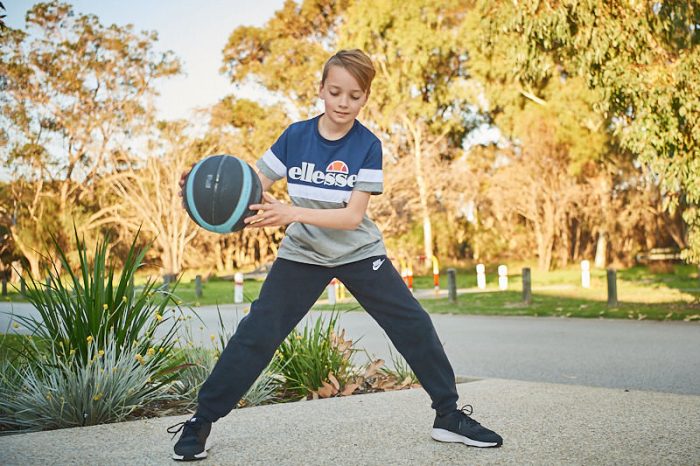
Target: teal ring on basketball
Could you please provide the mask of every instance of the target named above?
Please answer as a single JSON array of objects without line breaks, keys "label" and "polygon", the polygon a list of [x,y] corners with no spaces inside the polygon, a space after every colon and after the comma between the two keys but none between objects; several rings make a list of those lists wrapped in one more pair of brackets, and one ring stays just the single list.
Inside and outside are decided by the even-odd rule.
[{"label": "teal ring on basketball", "polygon": [[[240,230],[245,227],[244,219],[255,213],[248,209],[248,205],[261,202],[262,186],[258,177],[250,166],[244,161],[236,157],[228,155],[214,155],[206,158],[198,162],[189,173],[186,180],[184,193],[186,209],[191,218],[200,226],[207,230],[218,233],[228,233]],[[205,172],[199,173],[206,164]],[[220,221],[212,222],[217,217]]]}]

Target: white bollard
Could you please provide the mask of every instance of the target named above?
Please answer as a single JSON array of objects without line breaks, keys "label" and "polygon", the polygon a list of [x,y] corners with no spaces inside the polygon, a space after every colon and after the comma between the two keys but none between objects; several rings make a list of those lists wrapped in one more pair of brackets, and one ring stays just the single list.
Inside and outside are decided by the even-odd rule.
[{"label": "white bollard", "polygon": [[508,286],[508,282],[507,267],[506,265],[500,265],[498,266],[499,284],[499,289],[502,290],[507,290]]},{"label": "white bollard", "polygon": [[581,284],[583,288],[590,288],[590,262],[587,260],[583,260],[581,263]]},{"label": "white bollard", "polygon": [[338,281],[334,278],[330,282],[327,287],[328,303],[332,305],[336,305],[336,281]]},{"label": "white bollard", "polygon": [[242,273],[238,272],[239,273],[235,273],[234,278],[235,285],[234,290],[234,303],[237,304],[243,303],[244,299],[243,294],[243,286],[244,278]]},{"label": "white bollard", "polygon": [[484,264],[477,264],[476,268],[477,274],[477,285],[479,289],[485,289],[486,285],[485,267]]}]

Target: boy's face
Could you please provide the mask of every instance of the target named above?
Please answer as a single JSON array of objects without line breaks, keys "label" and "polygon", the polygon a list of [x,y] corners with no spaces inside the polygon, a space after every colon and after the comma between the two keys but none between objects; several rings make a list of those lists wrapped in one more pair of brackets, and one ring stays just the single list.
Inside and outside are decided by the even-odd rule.
[{"label": "boy's face", "polygon": [[324,101],[325,107],[325,114],[332,122],[338,125],[344,126],[352,123],[357,116],[367,100],[367,96],[366,92],[362,90],[355,78],[344,68],[340,66],[331,66],[328,71],[325,83],[320,86],[319,97]]}]

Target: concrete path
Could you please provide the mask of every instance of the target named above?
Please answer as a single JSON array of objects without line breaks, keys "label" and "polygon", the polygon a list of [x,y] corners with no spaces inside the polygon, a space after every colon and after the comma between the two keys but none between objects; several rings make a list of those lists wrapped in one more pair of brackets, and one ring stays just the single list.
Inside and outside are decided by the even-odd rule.
[{"label": "concrete path", "polygon": [[[214,425],[213,435],[214,445],[207,460],[198,464],[235,465],[551,465],[700,465],[700,397],[693,396],[492,379],[458,385],[462,402],[474,405],[476,420],[504,435],[504,446],[498,449],[477,449],[458,444],[443,444],[433,441],[429,436],[433,418],[426,393],[420,389],[248,408],[235,411]],[[177,417],[0,437],[0,463],[7,466],[35,464],[48,465],[87,464],[170,465],[171,443],[165,427],[185,419]]]}]

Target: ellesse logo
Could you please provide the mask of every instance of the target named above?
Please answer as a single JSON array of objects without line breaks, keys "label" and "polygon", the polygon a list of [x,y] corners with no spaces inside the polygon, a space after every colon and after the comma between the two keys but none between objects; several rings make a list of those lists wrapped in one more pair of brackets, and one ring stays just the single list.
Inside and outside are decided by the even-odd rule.
[{"label": "ellesse logo", "polygon": [[357,175],[348,175],[349,171],[348,167],[345,162],[337,160],[328,164],[325,171],[317,170],[314,163],[302,162],[301,167],[291,167],[288,172],[288,176],[292,179],[296,180],[305,181],[310,183],[328,186],[347,187],[353,187],[357,179]]}]

